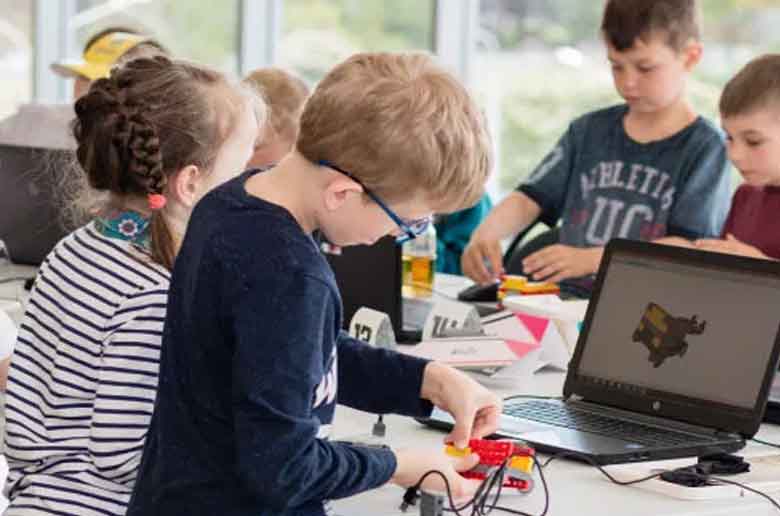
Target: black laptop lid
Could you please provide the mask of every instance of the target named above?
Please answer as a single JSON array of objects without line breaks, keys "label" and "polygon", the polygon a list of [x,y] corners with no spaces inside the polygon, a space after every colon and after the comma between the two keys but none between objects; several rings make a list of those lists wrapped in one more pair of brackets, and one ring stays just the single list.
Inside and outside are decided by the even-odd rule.
[{"label": "black laptop lid", "polygon": [[754,435],[760,425],[771,382],[777,367],[780,338],[780,265],[774,262],[626,240],[613,240],[607,247],[599,271],[593,295],[567,376],[564,393],[567,397],[575,395],[595,402],[750,436]]},{"label": "black laptop lid", "polygon": [[341,295],[343,306],[343,327],[347,329],[354,314],[358,309],[365,306],[389,314],[395,334],[400,336],[402,328],[401,263],[401,246],[397,245],[394,237],[390,236],[381,239],[372,246],[352,246],[341,249],[341,254],[325,253],[334,272]]},{"label": "black laptop lid", "polygon": [[39,265],[55,245],[67,232],[61,221],[61,206],[64,201],[60,196],[59,173],[64,166],[72,166],[72,153],[68,151],[4,145],[0,145],[0,220],[0,240],[4,241],[13,262],[22,264]]}]

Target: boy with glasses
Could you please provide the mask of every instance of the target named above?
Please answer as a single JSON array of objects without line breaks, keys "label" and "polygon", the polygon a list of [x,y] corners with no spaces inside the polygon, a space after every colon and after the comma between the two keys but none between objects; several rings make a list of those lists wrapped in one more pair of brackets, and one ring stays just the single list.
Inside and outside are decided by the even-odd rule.
[{"label": "boy with glasses", "polygon": [[[263,172],[250,171],[214,191],[197,206],[172,275],[156,405],[128,515],[253,515],[266,514],[325,515],[327,500],[345,497],[391,482],[411,487],[430,469],[443,472],[456,498],[471,495],[479,485],[456,474],[478,462],[474,454],[454,462],[439,449],[418,450],[362,447],[327,440],[337,402],[365,411],[425,416],[435,405],[451,413],[457,424],[448,438],[462,448],[470,438],[488,435],[496,429],[501,401],[467,376],[443,365],[367,346],[341,331],[342,305],[333,274],[310,235],[317,229],[334,245],[371,244],[389,233],[406,240],[422,233],[434,212],[450,212],[475,203],[481,197],[490,166],[490,142],[479,110],[462,85],[422,54],[357,54],[335,68],[321,81],[305,106],[295,149],[274,167]],[[424,485],[430,489],[444,490],[443,479],[430,475]]]}]

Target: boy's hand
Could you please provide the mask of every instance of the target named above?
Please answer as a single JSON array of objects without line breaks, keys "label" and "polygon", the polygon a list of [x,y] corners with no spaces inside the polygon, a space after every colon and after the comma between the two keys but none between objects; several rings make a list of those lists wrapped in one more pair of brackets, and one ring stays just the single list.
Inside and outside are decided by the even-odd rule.
[{"label": "boy's hand", "polygon": [[425,368],[421,394],[422,398],[430,400],[434,405],[451,414],[456,422],[450,434],[445,438],[445,442],[452,442],[459,448],[465,448],[471,438],[482,438],[495,432],[497,428],[502,405],[500,398],[465,374],[451,367],[435,362],[430,362]]},{"label": "boy's hand", "polygon": [[[454,500],[462,502],[472,497],[480,485],[480,481],[467,479],[459,475],[458,472],[469,470],[479,463],[479,456],[475,454],[460,458],[451,457],[446,455],[443,446],[437,450],[425,449],[402,449],[394,450],[396,457],[397,465],[396,470],[390,481],[403,487],[409,487],[415,485],[428,471],[440,471],[448,480],[452,494]],[[429,492],[446,495],[446,486],[441,476],[437,474],[429,474],[422,484],[422,489]]]},{"label": "boy's hand", "polygon": [[695,242],[681,237],[672,236],[674,237],[664,237],[651,241],[654,243],[673,246],[689,248],[695,248],[696,246]]},{"label": "boy's hand", "polygon": [[603,247],[581,248],[559,244],[555,244],[544,248],[530,255],[523,260],[524,273],[533,279],[538,281],[542,280],[555,283],[568,278],[575,278],[595,273],[598,269],[603,253]]},{"label": "boy's hand", "polygon": [[725,239],[700,239],[695,242],[695,247],[699,249],[716,252],[752,257],[766,259],[770,258],[755,247],[740,241],[731,234],[727,234]]},{"label": "boy's hand", "polygon": [[497,281],[503,273],[502,254],[502,250],[498,239],[484,238],[475,233],[463,253],[461,259],[461,265],[463,274],[475,281],[482,284],[488,284]]}]

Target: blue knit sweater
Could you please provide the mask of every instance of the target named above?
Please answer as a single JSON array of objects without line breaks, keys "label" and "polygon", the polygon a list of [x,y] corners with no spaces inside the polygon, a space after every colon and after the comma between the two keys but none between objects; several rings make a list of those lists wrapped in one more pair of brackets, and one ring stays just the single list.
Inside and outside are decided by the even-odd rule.
[{"label": "blue knit sweater", "polygon": [[341,301],[332,271],[314,243],[287,210],[246,193],[245,184],[252,170],[208,194],[195,209],[173,272],[163,342],[156,405],[128,515],[324,515],[323,501],[349,496],[386,483],[397,467],[390,450],[355,447],[327,440],[336,402],[366,411],[424,416],[433,408],[419,396],[426,362],[368,346],[341,332]]}]

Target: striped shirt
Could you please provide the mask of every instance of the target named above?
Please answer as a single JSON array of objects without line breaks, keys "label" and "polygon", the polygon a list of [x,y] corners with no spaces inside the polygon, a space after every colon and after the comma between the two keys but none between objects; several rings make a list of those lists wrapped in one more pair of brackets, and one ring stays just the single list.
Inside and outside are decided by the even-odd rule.
[{"label": "striped shirt", "polygon": [[158,377],[160,347],[170,273],[144,256],[131,242],[102,236],[93,222],[64,238],[43,262],[20,328],[9,374],[6,403],[5,453],[10,467],[4,492],[11,502],[6,516],[38,514],[124,515],[133,488],[154,403]]}]

